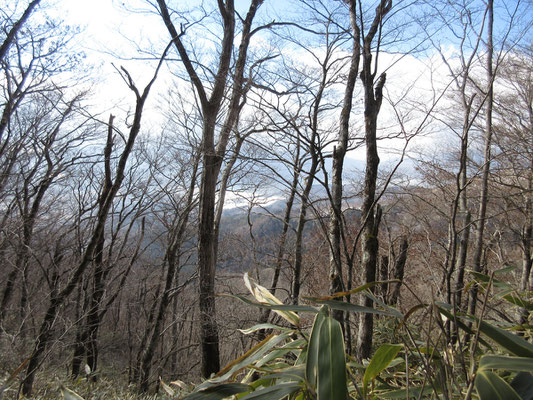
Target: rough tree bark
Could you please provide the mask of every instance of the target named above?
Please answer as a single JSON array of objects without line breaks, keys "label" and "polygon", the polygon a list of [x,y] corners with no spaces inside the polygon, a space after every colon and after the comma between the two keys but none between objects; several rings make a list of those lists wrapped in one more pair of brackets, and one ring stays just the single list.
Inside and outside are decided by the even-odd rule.
[{"label": "rough tree bark", "polygon": [[[351,32],[353,36],[352,51],[350,58],[350,64],[348,73],[340,117],[340,127],[338,135],[337,143],[333,151],[331,186],[331,203],[329,215],[330,267],[329,271],[330,285],[329,290],[330,294],[341,292],[343,289],[342,272],[341,245],[342,203],[343,181],[342,177],[344,160],[348,146],[350,113],[351,115],[353,100],[353,95],[358,74],[359,68],[361,48],[360,43],[360,29],[357,19],[357,4],[356,0],[350,0],[348,3],[350,16]],[[331,315],[341,323],[343,320],[343,312],[334,310]]]},{"label": "rough tree bark", "polygon": [[[364,37],[362,53],[363,59],[361,78],[364,90],[365,143],[366,147],[366,164],[363,196],[362,215],[363,227],[361,238],[362,257],[361,264],[364,280],[363,284],[375,281],[376,277],[378,250],[378,231],[381,215],[381,207],[376,207],[375,199],[379,158],[377,150],[377,120],[383,97],[383,89],[386,79],[386,74],[382,73],[375,84],[376,71],[372,63],[372,44],[377,35],[378,44],[381,39],[381,27],[385,16],[392,8],[392,0],[381,0],[377,8],[373,22],[368,32]],[[373,314],[365,313],[360,315],[357,339],[357,358],[361,360],[369,357],[371,353],[373,328]],[[363,305],[367,307],[373,307],[373,301],[367,297],[363,297]]]}]

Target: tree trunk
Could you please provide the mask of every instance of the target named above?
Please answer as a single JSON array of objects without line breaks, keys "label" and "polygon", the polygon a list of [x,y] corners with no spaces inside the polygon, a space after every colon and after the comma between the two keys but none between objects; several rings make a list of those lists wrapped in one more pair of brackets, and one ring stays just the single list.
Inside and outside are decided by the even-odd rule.
[{"label": "tree trunk", "polygon": [[216,321],[215,292],[215,275],[216,271],[214,217],[216,188],[218,175],[218,166],[221,161],[215,154],[214,141],[215,115],[205,122],[203,137],[203,166],[200,193],[200,209],[198,233],[198,255],[200,326],[200,336],[202,360],[202,376],[208,378],[212,373],[216,373],[220,368],[218,327]]},{"label": "tree trunk", "polygon": [[390,296],[388,304],[393,305],[393,306],[397,304],[399,298],[401,286],[402,285],[407,257],[408,245],[408,241],[407,237],[403,237],[400,246],[400,251],[398,255],[395,260],[394,269],[393,275],[394,279],[401,281],[394,284],[394,288]]},{"label": "tree trunk", "polygon": [[[354,89],[359,69],[360,55],[360,30],[357,19],[356,0],[349,0],[349,7],[351,28],[353,36],[352,49],[349,68],[340,117],[340,127],[338,135],[337,143],[333,151],[332,173],[331,184],[331,202],[329,215],[330,266],[329,271],[330,285],[329,290],[330,294],[334,294],[343,290],[342,274],[343,274],[341,254],[341,240],[342,206],[343,181],[342,177],[343,171],[343,165],[348,145],[350,116],[352,109]],[[343,324],[343,311],[333,310],[332,316]]]},{"label": "tree trunk", "polygon": [[[293,278],[291,288],[292,304],[298,304],[298,299],[300,294],[301,280],[301,274],[303,258],[303,236],[305,225],[307,221],[306,216],[309,205],[309,197],[313,184],[315,175],[318,168],[318,156],[315,150],[311,150],[312,154],[312,164],[308,176],[307,176],[304,190],[301,196],[301,202],[296,233],[295,250],[293,270]],[[311,146],[314,146],[315,134],[312,134]]]},{"label": "tree trunk", "polygon": [[177,274],[179,266],[179,253],[183,244],[190,213],[193,207],[198,165],[198,158],[194,162],[193,171],[191,175],[191,181],[188,190],[185,208],[177,222],[177,225],[171,235],[170,240],[165,257],[165,260],[168,265],[164,289],[153,328],[148,329],[152,332],[143,354],[140,369],[140,390],[144,392],[148,391],[150,380],[151,370],[154,353],[159,343],[161,332],[167,311],[170,304],[172,287],[177,279]]},{"label": "tree trunk", "polygon": [[[374,205],[379,161],[376,136],[377,130],[377,119],[382,99],[382,91],[386,77],[383,73],[376,84],[375,93],[373,79],[370,72],[371,64],[370,44],[368,44],[368,52],[364,51],[364,66],[362,74],[365,91],[365,139],[367,160],[366,164],[362,211],[361,217],[363,222],[361,248],[362,246],[362,268],[364,279],[363,284],[369,283],[376,280],[378,249],[378,231],[381,215],[381,208]],[[373,325],[373,314],[367,313],[361,313],[359,320],[359,328],[357,340],[357,354],[359,361],[370,357],[372,345]],[[364,295],[362,302],[365,307],[373,307],[373,301]]]},{"label": "tree trunk", "polygon": [[[486,102],[485,137],[485,143],[480,196],[474,251],[473,270],[479,273],[482,269],[483,240],[486,221],[486,214],[488,199],[488,180],[490,171],[492,138],[492,116],[494,99],[493,92],[494,75],[493,68],[493,25],[494,21],[493,8],[493,0],[488,0],[487,4],[488,12],[487,41],[487,70],[488,90]],[[475,283],[471,289],[469,303],[469,314],[474,315],[476,310],[478,287]]]},{"label": "tree trunk", "polygon": [[[525,221],[522,230],[522,273],[520,290],[524,293],[533,290],[533,276],[531,273],[533,262],[533,257],[531,249],[533,242],[533,155],[530,155],[530,168],[528,175],[527,193],[525,195]],[[529,317],[529,312],[526,307],[521,310],[520,323],[522,324],[526,324]],[[533,127],[533,108],[530,106],[528,110],[529,114],[529,118],[530,128]],[[533,144],[533,134],[530,138],[530,143]]]},{"label": "tree trunk", "polygon": [[[378,251],[378,235],[381,216],[381,208],[378,204],[375,208],[375,216],[373,207],[370,211],[371,215],[367,220],[367,223],[363,231],[362,250],[362,265],[364,280],[364,284],[376,281],[376,271]],[[359,326],[357,338],[357,356],[360,361],[370,357],[372,348],[373,324],[373,314],[367,313],[361,313],[359,317]],[[373,302],[370,298],[363,296],[362,301],[362,305],[369,308],[373,308]]]},{"label": "tree trunk", "polygon": [[262,0],[252,0],[246,17],[243,21],[242,37],[235,66],[233,85],[226,118],[222,126],[218,142],[215,149],[215,126],[227,87],[227,80],[230,73],[235,34],[235,16],[234,1],[218,2],[223,25],[223,35],[218,58],[218,67],[209,96],[181,39],[184,32],[178,33],[171,19],[165,0],[157,0],[161,15],[178,53],[196,91],[203,114],[202,129],[202,148],[203,162],[199,198],[198,255],[200,324],[202,375],[206,378],[220,369],[218,328],[216,322],[215,293],[216,251],[217,237],[215,227],[215,201],[217,182],[231,132],[236,125],[242,105],[241,100],[245,92],[244,81],[244,70],[246,65],[248,48],[252,34],[252,23],[258,8],[262,4]]},{"label": "tree trunk", "polygon": [[[385,281],[389,280],[389,257],[386,255],[382,255],[380,260],[379,267],[379,272],[378,281]],[[382,300],[388,305],[389,293],[389,283],[383,283],[379,288],[381,295]]]},{"label": "tree trunk", "polygon": [[[361,247],[362,251],[362,267],[364,279],[363,284],[369,283],[376,280],[376,276],[378,252],[378,231],[381,215],[381,207],[376,207],[375,198],[379,160],[377,149],[377,120],[383,98],[383,89],[386,79],[386,74],[382,73],[374,87],[375,74],[372,70],[376,67],[372,65],[372,43],[385,15],[389,12],[392,6],[392,1],[382,0],[377,8],[374,20],[364,40],[363,47],[363,66],[361,74],[361,78],[364,90],[365,143],[366,147],[366,164],[363,194],[363,201],[361,217],[363,222]],[[370,357],[372,345],[373,325],[373,314],[365,313],[360,315],[357,343],[357,356],[359,360]],[[373,301],[365,296],[362,300],[363,305],[367,307],[373,307]],[[378,35],[378,44],[381,39]]]},{"label": "tree trunk", "polygon": [[[294,202],[298,182],[300,173],[298,165],[295,163],[293,174],[293,179],[290,190],[289,196],[286,203],[282,230],[279,240],[277,249],[276,260],[274,266],[274,272],[269,290],[274,296],[277,287],[282,266],[284,261],[286,240],[290,222],[292,209]],[[268,322],[271,313],[271,309],[265,309],[262,313],[259,322],[260,324]],[[263,329],[258,332],[258,341],[262,341],[266,337],[267,331]],[[299,160],[298,154],[294,159]],[[299,155],[299,145],[298,147],[298,153]]]}]

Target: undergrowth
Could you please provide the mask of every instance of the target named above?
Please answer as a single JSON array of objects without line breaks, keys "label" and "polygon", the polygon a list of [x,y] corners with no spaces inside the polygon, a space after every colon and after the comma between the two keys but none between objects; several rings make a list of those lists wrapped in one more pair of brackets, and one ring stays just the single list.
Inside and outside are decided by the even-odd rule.
[{"label": "undergrowth", "polygon": [[[245,400],[345,400],[349,398],[366,400],[375,399],[476,399],[487,400],[498,399],[533,400],[533,346],[530,342],[533,329],[530,321],[522,325],[505,324],[493,318],[489,311],[496,306],[508,314],[533,313],[532,293],[520,293],[507,283],[498,279],[498,274],[507,273],[506,269],[488,275],[473,273],[472,283],[480,286],[480,313],[475,317],[442,302],[420,303],[403,313],[373,295],[372,289],[381,282],[368,284],[350,291],[350,295],[365,295],[373,300],[375,308],[368,308],[342,301],[347,292],[327,297],[304,299],[309,305],[285,305],[266,289],[245,276],[245,282],[253,298],[234,296],[239,300],[253,306],[272,309],[285,321],[284,325],[262,324],[240,331],[246,335],[256,335],[259,339],[252,348],[209,379],[196,386],[188,385],[180,381],[168,382],[160,381],[155,394],[139,395],[136,387],[118,382],[111,377],[101,376],[93,383],[89,375],[74,382],[60,376],[46,377],[34,399],[64,398],[68,400],[93,399],[154,399],[219,400],[226,398]],[[375,323],[374,350],[372,359],[359,362],[346,350],[341,324],[330,315],[333,309],[351,313],[371,313],[379,315]],[[0,386],[0,399],[16,399],[18,369]],[[308,319],[300,316],[312,316],[312,328],[306,328]]]}]

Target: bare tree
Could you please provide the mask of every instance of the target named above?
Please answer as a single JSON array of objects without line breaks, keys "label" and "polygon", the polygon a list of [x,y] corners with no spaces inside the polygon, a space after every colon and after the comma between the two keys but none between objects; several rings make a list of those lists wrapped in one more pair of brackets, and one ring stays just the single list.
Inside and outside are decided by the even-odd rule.
[{"label": "bare tree", "polygon": [[[520,290],[526,292],[533,287],[533,279],[531,275],[533,260],[532,252],[533,238],[533,92],[531,76],[533,69],[530,48],[513,52],[509,56],[499,67],[499,76],[505,83],[505,90],[495,94],[494,105],[494,120],[493,124],[495,156],[488,187],[496,193],[497,205],[491,206],[496,209],[494,213],[503,217],[496,218],[498,233],[505,238],[507,227],[518,240],[521,255]],[[520,324],[526,323],[530,312],[523,308],[520,317]],[[504,258],[503,263],[511,261]],[[507,247],[512,247],[514,240]]]},{"label": "bare tree", "polygon": [[136,100],[134,119],[120,155],[113,179],[110,159],[114,143],[114,135],[113,116],[109,117],[107,141],[104,152],[105,158],[105,177],[98,200],[98,209],[97,220],[89,242],[78,265],[74,269],[68,281],[62,289],[52,292],[50,301],[40,327],[28,364],[22,386],[22,393],[27,396],[31,395],[36,372],[40,365],[42,356],[51,338],[52,329],[58,313],[61,306],[74,290],[83,274],[94,258],[103,234],[109,211],[125,177],[126,165],[141,127],[142,112],[152,86],[156,78],[163,60],[162,57],[154,75],[141,94],[137,88],[128,72],[123,68],[123,76],[129,88],[135,94]]},{"label": "bare tree", "polygon": [[216,322],[215,294],[214,290],[216,266],[215,205],[217,182],[230,135],[239,117],[245,82],[245,68],[251,36],[258,31],[251,28],[256,12],[263,2],[262,0],[252,0],[248,12],[243,20],[241,38],[233,76],[232,88],[225,121],[222,125],[217,143],[215,144],[216,124],[220,114],[228,84],[236,31],[236,14],[233,0],[218,0],[217,4],[222,23],[223,34],[216,72],[213,76],[212,88],[209,93],[205,82],[200,78],[192,59],[182,40],[187,28],[182,24],[179,33],[174,24],[165,0],[157,0],[158,9],[195,90],[202,112],[202,154],[203,158],[200,188],[200,203],[198,234],[199,299],[201,318],[202,376],[207,377],[220,369],[218,328]]},{"label": "bare tree", "polygon": [[180,257],[184,243],[187,237],[186,234],[190,215],[196,203],[197,175],[199,160],[199,153],[195,154],[193,153],[191,158],[192,168],[191,176],[189,178],[189,185],[183,196],[183,201],[180,202],[180,209],[175,210],[175,217],[169,232],[169,238],[163,261],[167,266],[165,282],[163,290],[153,325],[149,327],[151,332],[146,347],[142,349],[143,353],[140,368],[140,387],[141,391],[147,391],[149,387],[151,370],[155,350],[160,340],[167,310],[171,304],[171,300],[177,296],[178,289],[175,286],[177,279],[177,275],[181,266],[180,261]]},{"label": "bare tree", "polygon": [[[329,290],[331,294],[342,291],[344,286],[342,280],[343,273],[341,253],[341,242],[342,212],[341,208],[342,200],[342,179],[344,159],[347,151],[348,145],[350,123],[350,117],[352,110],[352,105],[355,86],[359,71],[360,66],[361,46],[361,34],[360,23],[357,11],[358,2],[354,0],[348,2],[350,18],[351,32],[353,39],[349,67],[340,117],[340,124],[337,144],[333,151],[333,163],[331,177],[331,201],[329,237],[330,245],[330,286]],[[337,320],[342,321],[344,315],[339,311],[335,311],[334,316]]]},{"label": "bare tree", "polygon": [[[486,58],[486,78],[487,82],[485,91],[485,119],[484,140],[483,163],[481,175],[481,183],[478,212],[476,224],[476,233],[474,247],[473,265],[476,272],[480,272],[482,268],[482,256],[484,245],[484,236],[486,221],[489,185],[488,184],[491,165],[491,154],[493,130],[493,122],[494,86],[495,72],[493,67],[494,59],[493,27],[494,25],[494,4],[493,0],[487,0],[487,34],[486,45],[487,49]],[[470,291],[468,310],[470,314],[475,315],[478,287],[474,284]]]},{"label": "bare tree", "polygon": [[[75,134],[66,126],[72,123],[72,118],[80,104],[83,94],[78,95],[68,101],[60,91],[54,96],[50,94],[44,98],[37,96],[32,96],[37,113],[33,116],[34,120],[26,127],[18,125],[19,129],[26,129],[26,133],[19,134],[29,140],[27,143],[34,151],[23,157],[19,155],[13,162],[13,168],[18,168],[21,179],[20,186],[16,185],[14,189],[14,195],[18,206],[22,229],[19,236],[21,239],[16,251],[16,259],[13,269],[9,272],[0,307],[0,322],[4,319],[19,276],[22,274],[21,317],[24,321],[25,305],[28,300],[28,294],[26,288],[26,277],[31,250],[35,226],[43,204],[46,200],[47,193],[60,177],[64,173],[75,165],[83,154],[78,150],[88,137],[82,124]],[[31,113],[32,109],[26,109],[25,113]]]},{"label": "bare tree", "polygon": [[[143,245],[145,226],[144,217],[151,206],[149,193],[151,176],[147,172],[138,152],[133,152],[134,156],[125,175],[122,192],[117,198],[110,211],[111,217],[105,232],[102,236],[95,252],[95,256],[91,263],[89,276],[84,280],[80,280],[79,285],[85,299],[78,312],[78,329],[72,362],[72,377],[77,378],[80,372],[81,364],[85,358],[91,371],[91,379],[96,380],[99,354],[99,343],[98,336],[105,316],[119,297],[129,275],[134,265],[145,249]],[[96,181],[102,181],[102,175],[90,177]],[[118,286],[112,284],[118,281]]]},{"label": "bare tree", "polygon": [[0,62],[4,59],[9,49],[13,44],[18,33],[26,22],[34,10],[39,4],[41,0],[32,0],[27,6],[23,13],[17,21],[13,23],[13,24],[7,33],[5,38],[0,46]]}]

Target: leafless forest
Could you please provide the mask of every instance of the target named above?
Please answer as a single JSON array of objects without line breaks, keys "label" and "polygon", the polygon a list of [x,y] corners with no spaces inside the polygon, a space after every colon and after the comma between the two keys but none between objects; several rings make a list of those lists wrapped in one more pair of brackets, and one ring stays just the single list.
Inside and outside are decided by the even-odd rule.
[{"label": "leafless forest", "polygon": [[[114,4],[125,13],[145,17],[153,36],[127,42],[131,48],[113,49],[113,37],[107,38],[115,72],[98,84],[99,67],[85,53],[83,28],[61,18],[60,3],[48,0],[0,1],[0,398],[59,396],[59,387],[78,387],[90,398],[88,386],[115,380],[133,392],[166,395],[159,381],[197,384],[269,337],[273,325],[264,325],[248,335],[240,331],[258,324],[292,325],[283,313],[246,304],[234,296],[249,296],[243,273],[288,306],[316,305],[327,299],[404,316],[400,325],[384,315],[332,306],[329,316],[341,326],[347,360],[358,363],[371,358],[382,343],[435,343],[447,361],[450,389],[433,384],[428,398],[485,398],[474,379],[484,332],[480,321],[485,319],[531,344],[533,213],[533,3],[529,0],[290,0],[202,1],[138,0]],[[293,391],[276,398],[320,398],[309,385],[310,396]],[[120,103],[108,103],[106,84],[122,97]],[[313,319],[302,314],[298,330],[310,329]],[[379,387],[369,396],[363,379],[361,398],[379,398]],[[422,364],[429,381],[440,373]],[[437,324],[435,303],[445,309]],[[358,392],[356,372],[352,377],[353,393]],[[368,283],[367,292],[354,290]]]}]

